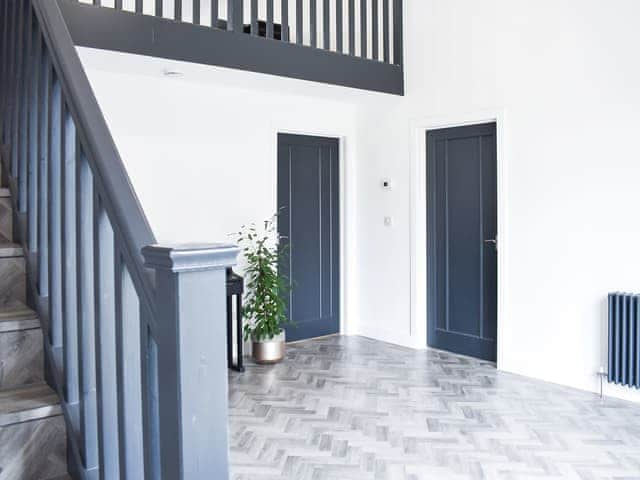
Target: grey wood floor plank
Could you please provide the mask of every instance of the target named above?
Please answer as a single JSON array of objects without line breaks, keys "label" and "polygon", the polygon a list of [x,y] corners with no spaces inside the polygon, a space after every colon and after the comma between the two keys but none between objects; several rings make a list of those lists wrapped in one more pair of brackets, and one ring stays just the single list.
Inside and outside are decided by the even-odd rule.
[{"label": "grey wood floor plank", "polygon": [[611,399],[601,400],[596,395],[496,371],[493,364],[435,350],[415,351],[360,337],[331,337],[288,346],[287,360],[277,366],[259,366],[248,362],[246,373],[229,372],[231,472],[233,480],[318,479],[478,479],[563,478],[588,479],[640,478],[640,405]]}]

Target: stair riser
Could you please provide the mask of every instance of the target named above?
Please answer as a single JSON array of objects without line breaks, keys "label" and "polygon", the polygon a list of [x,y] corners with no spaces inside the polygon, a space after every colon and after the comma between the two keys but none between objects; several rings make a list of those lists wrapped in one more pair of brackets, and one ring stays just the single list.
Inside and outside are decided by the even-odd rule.
[{"label": "stair riser", "polygon": [[42,330],[38,328],[18,331],[0,332],[0,389],[11,388],[44,381],[43,348]]},{"label": "stair riser", "polygon": [[5,197],[0,199],[0,234],[6,239],[11,240],[13,239],[12,220],[12,211],[11,198]]},{"label": "stair riser", "polygon": [[66,434],[64,421],[61,415],[12,425],[0,428],[0,480],[15,480],[19,479],[42,480],[66,474]]},{"label": "stair riser", "polygon": [[0,306],[8,305],[16,301],[26,303],[26,286],[25,263],[24,257],[9,257],[7,258],[0,258]]}]

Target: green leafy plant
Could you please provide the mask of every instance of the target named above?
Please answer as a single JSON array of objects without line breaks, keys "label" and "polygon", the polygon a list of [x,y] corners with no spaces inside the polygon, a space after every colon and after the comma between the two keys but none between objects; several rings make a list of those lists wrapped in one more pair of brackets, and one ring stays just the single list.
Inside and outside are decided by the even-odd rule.
[{"label": "green leafy plant", "polygon": [[279,272],[278,266],[287,254],[287,249],[282,243],[276,228],[277,214],[264,222],[260,230],[254,223],[243,227],[236,237],[240,246],[247,264],[245,272],[246,284],[246,292],[243,308],[244,314],[249,321],[244,327],[244,336],[245,340],[252,338],[257,341],[269,340],[282,333],[282,326],[289,322],[286,312],[286,303],[284,297],[291,289],[291,285],[286,277]]}]

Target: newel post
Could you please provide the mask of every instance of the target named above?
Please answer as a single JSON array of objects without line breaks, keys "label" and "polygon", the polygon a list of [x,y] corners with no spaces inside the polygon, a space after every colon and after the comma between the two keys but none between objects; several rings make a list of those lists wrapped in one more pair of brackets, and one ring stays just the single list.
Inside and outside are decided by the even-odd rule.
[{"label": "newel post", "polygon": [[228,398],[226,342],[226,314],[225,269],[235,264],[238,249],[232,245],[211,244],[207,245],[157,245],[144,247],[142,251],[146,266],[156,270],[156,334],[158,363],[159,449],[162,480],[228,479]]}]

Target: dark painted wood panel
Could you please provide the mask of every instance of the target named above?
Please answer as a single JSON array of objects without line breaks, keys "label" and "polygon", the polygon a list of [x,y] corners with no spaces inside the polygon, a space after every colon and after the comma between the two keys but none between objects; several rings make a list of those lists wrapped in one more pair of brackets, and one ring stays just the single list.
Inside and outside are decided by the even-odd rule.
[{"label": "dark painted wood panel", "polygon": [[497,302],[497,253],[495,243],[497,227],[496,136],[494,124],[432,130],[427,135],[428,222],[428,329],[430,346],[494,361],[496,357]]},{"label": "dark painted wood panel", "polygon": [[289,315],[296,325],[287,327],[287,339],[293,341],[336,333],[339,329],[339,177],[338,139],[306,136],[280,135],[278,161],[278,204],[280,209],[279,230],[290,250],[290,258],[281,267],[286,275],[291,278],[294,288],[288,297]]},{"label": "dark painted wood panel", "polygon": [[[224,67],[269,74],[400,95],[404,93],[403,67],[346,55],[338,55],[334,52],[285,42],[269,42],[262,38],[250,35],[238,35],[224,30],[204,27],[196,28],[191,24],[106,8],[96,8],[80,3],[59,0],[59,4],[71,36],[76,45]],[[355,24],[350,17],[350,53],[355,43]],[[349,0],[349,11],[352,12],[353,0]]]}]

